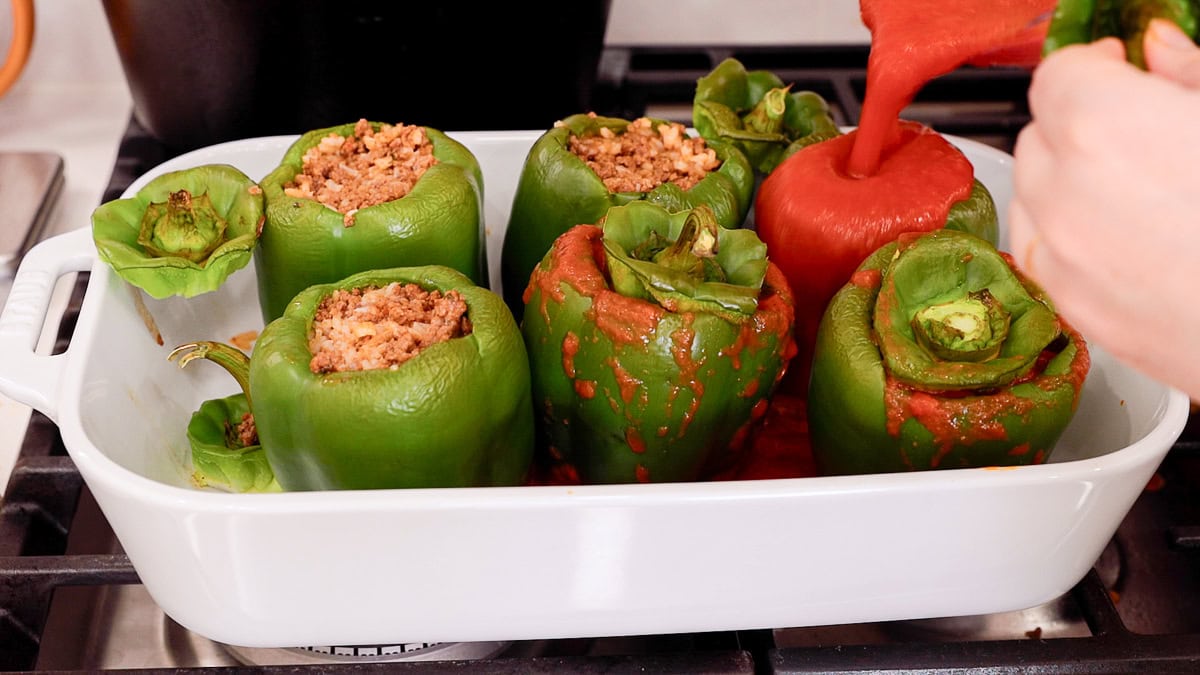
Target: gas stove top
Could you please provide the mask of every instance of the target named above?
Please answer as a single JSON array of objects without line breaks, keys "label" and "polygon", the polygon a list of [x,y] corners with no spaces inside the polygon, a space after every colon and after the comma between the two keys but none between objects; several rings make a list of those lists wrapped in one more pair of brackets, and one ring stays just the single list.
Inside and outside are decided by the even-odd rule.
[{"label": "gas stove top", "polygon": [[[506,672],[859,673],[892,670],[953,673],[1036,672],[1046,673],[1195,672],[1200,668],[1200,427],[1195,416],[1090,573],[1069,593],[1045,605],[1005,614],[838,626],[517,642],[320,646],[291,649],[245,649],[211,642],[175,623],[151,601],[68,455],[52,421],[34,412],[0,509],[0,671],[90,671],[133,669],[292,672],[299,668],[354,672],[395,667],[398,661],[437,672]],[[603,55],[592,108],[601,114],[629,118],[645,114],[689,124],[694,82],[728,55],[753,68],[768,68],[799,89],[815,90],[829,101],[840,124],[856,124],[865,87],[865,47],[771,49],[609,47]],[[1023,71],[962,69],[930,83],[903,115],[943,132],[970,138],[1009,152],[1028,116],[1024,98],[1030,76]],[[105,200],[116,198],[139,175],[172,156],[133,119],[122,142]],[[58,352],[67,346],[88,278],[80,274],[59,331]]]}]

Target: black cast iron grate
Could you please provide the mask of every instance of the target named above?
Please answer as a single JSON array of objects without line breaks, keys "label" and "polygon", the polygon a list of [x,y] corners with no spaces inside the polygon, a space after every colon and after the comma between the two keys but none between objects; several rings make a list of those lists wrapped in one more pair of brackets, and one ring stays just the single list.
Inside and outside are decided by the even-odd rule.
[{"label": "black cast iron grate", "polygon": [[[1200,507],[1200,425],[1193,420],[1160,469],[1161,487],[1142,494],[1116,537],[1126,563],[1121,575],[1109,582],[1094,570],[1069,593],[1091,634],[1085,637],[941,641],[923,639],[877,644],[831,642],[805,647],[777,646],[776,632],[768,630],[669,637],[657,651],[623,654],[510,657],[464,662],[321,665],[310,669],[344,672],[396,671],[510,673],[564,672],[861,673],[892,671],[935,673],[1039,673],[1194,672],[1200,669]],[[36,671],[47,613],[55,593],[71,587],[138,584],[140,579],[123,553],[71,552],[72,526],[78,522],[84,506],[95,507],[51,420],[34,412],[0,507],[0,671]],[[630,118],[648,113],[688,123],[694,82],[727,56],[735,56],[751,68],[769,68],[800,89],[811,89],[828,98],[841,124],[856,124],[864,90],[866,51],[857,47],[781,49],[608,49],[603,56],[593,109],[600,114]],[[1020,71],[963,69],[932,82],[904,115],[942,130],[1011,151],[1017,132],[1029,120],[1024,98],[1029,74]],[[135,178],[171,156],[132,119],[122,143],[104,200],[116,198]],[[88,278],[80,273],[57,337],[56,352],[68,345]],[[306,666],[255,666],[251,668],[175,669],[171,672],[201,671],[297,672]]]}]

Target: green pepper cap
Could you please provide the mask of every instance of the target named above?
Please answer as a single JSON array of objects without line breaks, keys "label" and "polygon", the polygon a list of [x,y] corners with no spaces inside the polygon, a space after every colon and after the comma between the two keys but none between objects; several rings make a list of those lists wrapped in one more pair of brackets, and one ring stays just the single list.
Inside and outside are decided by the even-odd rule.
[{"label": "green pepper cap", "polygon": [[168,360],[177,361],[181,369],[197,359],[210,360],[224,368],[237,382],[242,391],[230,397],[205,401],[191,417],[187,429],[193,467],[193,481],[201,487],[213,487],[233,492],[280,492],[282,488],[277,481],[261,444],[247,445],[241,441],[237,429],[244,417],[252,414],[248,375],[250,360],[246,354],[231,346],[215,342],[204,341],[179,345],[168,356]]},{"label": "green pepper cap", "polygon": [[765,70],[747,70],[738,59],[727,58],[708,74],[698,80],[693,103],[693,125],[701,136],[710,141],[721,140],[732,143],[745,154],[757,172],[767,175],[784,159],[803,147],[841,134],[824,98],[812,91],[794,92],[773,73]]},{"label": "green pepper cap", "polygon": [[138,241],[149,254],[156,256],[177,256],[200,264],[223,242],[226,229],[226,221],[214,208],[207,194],[193,195],[184,188],[168,194],[166,202],[151,202],[142,218]]},{"label": "green pepper cap", "polygon": [[150,181],[132,197],[110,201],[97,208],[92,215],[93,236],[99,256],[122,278],[158,299],[174,295],[189,297],[215,290],[233,273],[248,263],[257,244],[264,213],[263,194],[258,185],[239,170],[229,165],[204,165],[163,174]]},{"label": "green pepper cap", "polygon": [[767,267],[766,247],[751,230],[730,230],[719,226],[711,209],[702,205],[690,210],[673,213],[648,202],[635,202],[610,210],[603,223],[603,244],[614,290],[628,297],[652,300],[672,312],[696,311],[716,314],[730,321],[741,322],[753,317]]},{"label": "green pepper cap", "polygon": [[894,259],[883,278],[875,308],[875,325],[885,362],[894,378],[919,390],[937,391],[1004,386],[1032,368],[1042,351],[1061,334],[1061,326],[1048,300],[1033,298],[1002,256],[989,243],[977,237],[952,230],[940,230],[922,236],[901,235]]},{"label": "green pepper cap", "polygon": [[236,434],[237,423],[251,410],[245,394],[236,394],[229,397],[204,401],[192,416],[187,427],[187,435],[191,449],[194,482],[201,487],[211,487],[237,493],[282,491],[267,460],[265,452],[260,444],[243,445]]}]

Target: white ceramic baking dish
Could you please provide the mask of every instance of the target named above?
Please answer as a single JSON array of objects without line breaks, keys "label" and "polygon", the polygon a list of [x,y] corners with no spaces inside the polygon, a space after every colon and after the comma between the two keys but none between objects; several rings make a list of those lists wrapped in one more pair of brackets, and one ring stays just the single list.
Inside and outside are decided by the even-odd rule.
[{"label": "white ceramic baking dish", "polygon": [[[217,641],[251,647],[382,643],[392,641],[474,641],[622,635],[796,626],[982,614],[1031,607],[1062,595],[1086,574],[1187,421],[1187,397],[1135,373],[1093,345],[1093,365],[1075,418],[1049,464],[1011,469],[968,469],[906,474],[655,485],[402,490],[238,495],[197,490],[188,483],[186,421],[203,399],[233,394],[235,384],[219,367],[180,368],[166,358],[172,346],[196,339],[222,339],[261,327],[252,268],[237,272],[220,291],[190,299],[144,300],[164,340],[159,345],[139,316],[131,289],[96,258],[88,223],[39,245],[23,261],[0,320],[0,391],[43,412],[59,425],[66,446],[153,599],[182,626]],[[495,271],[511,195],[527,150],[540,132],[452,133],[475,152],[484,169],[489,253]],[[70,348],[59,356],[38,355],[35,348],[56,279],[83,269],[92,273]],[[211,162],[228,162],[259,179],[277,164],[290,136],[218,144],[171,160],[129,187],[130,194],[157,173]],[[970,140],[953,139],[966,152],[1003,210],[1010,196],[1010,156]]]}]

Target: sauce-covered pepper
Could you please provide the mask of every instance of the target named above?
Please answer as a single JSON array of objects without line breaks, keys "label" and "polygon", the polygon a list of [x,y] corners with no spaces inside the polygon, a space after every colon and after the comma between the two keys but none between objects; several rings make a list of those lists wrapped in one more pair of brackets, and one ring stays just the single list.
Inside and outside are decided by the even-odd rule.
[{"label": "sauce-covered pepper", "polygon": [[530,360],[538,429],[538,463],[554,482],[616,483],[700,480],[738,461],[742,441],[767,410],[768,400],[794,351],[791,294],[779,270],[767,260],[765,247],[751,230],[719,228],[707,207],[674,213],[645,201],[612,208],[601,226],[580,224],[559,237],[531,277],[522,328]]},{"label": "sauce-covered pepper", "polygon": [[942,230],[904,235],[870,255],[828,305],[818,333],[808,399],[808,419],[814,456],[820,473],[860,473],[1044,463],[1074,413],[1090,362],[1085,340],[1058,316],[1049,298],[990,243],[960,231]]}]

